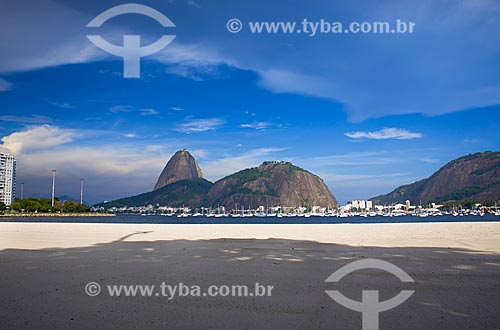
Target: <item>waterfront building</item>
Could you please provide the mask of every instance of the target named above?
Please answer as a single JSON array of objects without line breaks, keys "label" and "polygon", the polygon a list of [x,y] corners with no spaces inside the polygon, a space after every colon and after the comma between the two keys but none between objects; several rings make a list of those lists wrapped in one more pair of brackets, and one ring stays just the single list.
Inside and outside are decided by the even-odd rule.
[{"label": "waterfront building", "polygon": [[16,161],[13,156],[9,154],[0,152],[0,202],[2,202],[8,206],[12,204],[15,197],[16,166]]}]

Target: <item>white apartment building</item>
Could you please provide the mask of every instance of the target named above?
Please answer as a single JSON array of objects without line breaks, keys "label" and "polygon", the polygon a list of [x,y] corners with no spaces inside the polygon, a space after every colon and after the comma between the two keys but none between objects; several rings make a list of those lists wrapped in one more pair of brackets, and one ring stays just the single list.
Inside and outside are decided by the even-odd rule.
[{"label": "white apartment building", "polygon": [[373,208],[373,204],[372,201],[362,200],[354,200],[350,202],[346,205],[346,206],[348,210],[355,208],[355,209],[366,210],[370,210]]},{"label": "white apartment building", "polygon": [[16,161],[13,156],[9,154],[0,152],[0,202],[2,202],[7,206],[11,205],[15,197],[15,190],[16,168]]}]

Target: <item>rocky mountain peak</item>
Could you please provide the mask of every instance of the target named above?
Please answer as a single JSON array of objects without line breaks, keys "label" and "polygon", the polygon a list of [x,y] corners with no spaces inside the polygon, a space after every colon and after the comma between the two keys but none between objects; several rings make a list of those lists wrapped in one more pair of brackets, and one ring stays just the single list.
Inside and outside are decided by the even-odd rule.
[{"label": "rocky mountain peak", "polygon": [[178,151],[172,156],[161,173],[154,187],[154,191],[155,190],[159,189],[169,184],[182,180],[188,180],[192,179],[203,178],[203,175],[199,166],[196,160],[186,149],[183,149]]},{"label": "rocky mountain peak", "polygon": [[226,177],[216,182],[209,193],[209,204],[214,205],[223,205],[230,209],[236,206],[254,208],[261,206],[269,207],[274,206],[294,207],[305,206],[311,206],[336,207],[338,204],[335,198],[323,181],[317,176],[303,169],[288,162],[276,161],[268,161],[256,167],[243,170]]}]

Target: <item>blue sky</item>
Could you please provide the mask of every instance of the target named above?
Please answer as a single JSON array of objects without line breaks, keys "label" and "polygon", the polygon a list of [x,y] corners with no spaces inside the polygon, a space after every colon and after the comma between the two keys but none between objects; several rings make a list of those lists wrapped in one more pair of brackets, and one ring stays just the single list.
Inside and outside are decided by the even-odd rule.
[{"label": "blue sky", "polygon": [[[367,198],[390,191],[397,186],[426,177],[450,160],[468,153],[500,149],[500,3],[494,0],[434,1],[249,1],[205,1],[199,0],[135,1],[152,7],[169,17],[177,27],[166,30],[176,36],[175,40],[160,52],[141,59],[141,79],[123,79],[123,58],[107,54],[87,40],[87,23],[104,10],[127,2],[115,1],[55,1],[8,0],[0,2],[0,149],[12,153],[18,160],[18,184],[24,182],[25,196],[50,196],[51,170],[57,169],[57,195],[79,196],[80,178],[85,178],[85,195],[88,202],[107,200],[151,190],[165,163],[176,150],[186,148],[194,153],[207,179],[216,180],[237,170],[257,165],[266,160],[288,160],[321,176],[340,201]],[[304,19],[337,22],[406,20],[416,22],[413,34],[326,34],[312,37],[302,34],[252,34],[245,25],[249,21],[300,21]],[[98,30],[104,38],[118,45],[124,34],[140,34],[145,44],[155,41],[166,31],[151,18],[130,14],[111,19]],[[245,26],[240,33],[227,32],[226,21],[238,17]]]}]

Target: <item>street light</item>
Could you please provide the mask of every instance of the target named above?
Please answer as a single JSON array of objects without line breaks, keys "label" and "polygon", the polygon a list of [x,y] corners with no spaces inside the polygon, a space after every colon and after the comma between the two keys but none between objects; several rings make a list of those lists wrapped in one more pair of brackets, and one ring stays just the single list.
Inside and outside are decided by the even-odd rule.
[{"label": "street light", "polygon": [[55,182],[56,170],[52,170],[52,203],[51,203],[53,208],[54,207],[55,201]]},{"label": "street light", "polygon": [[82,179],[84,178],[80,179],[81,183],[80,188],[80,204],[83,204],[83,193],[84,183],[84,179]]}]

